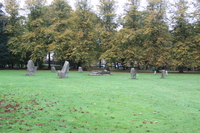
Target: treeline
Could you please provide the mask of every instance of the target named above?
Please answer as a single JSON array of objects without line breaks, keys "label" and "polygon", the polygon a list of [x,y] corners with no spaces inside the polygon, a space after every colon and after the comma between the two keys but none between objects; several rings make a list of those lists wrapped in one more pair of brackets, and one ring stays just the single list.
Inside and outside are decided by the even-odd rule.
[{"label": "treeline", "polygon": [[[166,0],[149,0],[145,10],[140,10],[140,0],[129,0],[125,7],[125,14],[120,17],[116,15],[117,5],[116,0],[99,0],[98,9],[94,12],[88,0],[76,0],[76,5],[74,11],[66,0],[54,0],[50,5],[46,5],[45,0],[26,0],[25,4],[27,16],[23,16],[19,15],[20,10],[19,5],[15,0],[4,0],[4,5],[0,4],[0,66],[4,67],[8,64],[12,66],[15,64],[22,66],[30,59],[39,64],[44,61],[44,57],[49,53],[54,52],[54,58],[62,62],[66,60],[75,65],[86,67],[98,61],[106,60],[107,65],[119,62],[124,64],[124,66],[134,66],[139,68],[149,66],[158,68],[165,66],[173,68],[179,68],[181,73],[184,67],[192,68],[200,66],[200,7],[199,0],[194,0],[191,4],[184,0],[177,0],[177,3],[170,3]],[[119,29],[120,25],[123,28]]]}]

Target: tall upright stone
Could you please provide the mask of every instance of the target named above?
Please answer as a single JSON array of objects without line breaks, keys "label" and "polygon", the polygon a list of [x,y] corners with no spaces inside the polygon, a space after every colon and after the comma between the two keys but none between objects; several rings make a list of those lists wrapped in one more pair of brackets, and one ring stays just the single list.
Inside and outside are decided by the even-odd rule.
[{"label": "tall upright stone", "polygon": [[162,70],[161,74],[161,78],[164,78],[166,73],[165,70]]},{"label": "tall upright stone", "polygon": [[133,68],[131,68],[131,77],[132,79],[136,79],[136,70]]},{"label": "tall upright stone", "polygon": [[61,78],[67,78],[68,77],[69,67],[69,62],[67,61],[65,61],[64,66],[63,66],[61,71],[58,71],[58,76]]},{"label": "tall upright stone", "polygon": [[78,72],[80,73],[84,72],[83,71],[82,67],[78,67]]},{"label": "tall upright stone", "polygon": [[34,63],[32,60],[29,60],[27,66],[27,70],[26,75],[31,76],[33,76],[35,72],[35,68]]}]

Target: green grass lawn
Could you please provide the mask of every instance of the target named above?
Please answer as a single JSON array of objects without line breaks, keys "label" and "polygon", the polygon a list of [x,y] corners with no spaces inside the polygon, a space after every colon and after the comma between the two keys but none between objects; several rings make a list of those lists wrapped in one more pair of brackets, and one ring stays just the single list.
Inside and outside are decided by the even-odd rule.
[{"label": "green grass lawn", "polygon": [[143,133],[147,132],[160,133],[200,133],[200,74],[169,74],[169,76],[164,79],[160,79],[160,74],[154,75],[151,73],[145,74],[139,73],[136,79],[130,79],[130,73],[112,73],[112,76],[89,76],[89,72],[78,73],[74,71],[69,73],[69,78],[61,79],[58,78],[57,73],[52,73],[49,71],[39,71],[33,76],[26,76],[26,70],[0,70],[0,133],[25,133],[28,131],[34,133],[48,133],[52,132],[65,133],[108,133],[112,132],[119,133],[126,133],[130,132],[135,133]]}]

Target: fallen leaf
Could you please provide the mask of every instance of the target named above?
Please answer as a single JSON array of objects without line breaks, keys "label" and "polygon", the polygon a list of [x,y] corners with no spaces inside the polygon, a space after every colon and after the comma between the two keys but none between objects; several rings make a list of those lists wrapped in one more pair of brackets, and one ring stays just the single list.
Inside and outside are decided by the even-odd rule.
[{"label": "fallen leaf", "polygon": [[66,127],[68,126],[62,125],[59,126],[62,127]]}]

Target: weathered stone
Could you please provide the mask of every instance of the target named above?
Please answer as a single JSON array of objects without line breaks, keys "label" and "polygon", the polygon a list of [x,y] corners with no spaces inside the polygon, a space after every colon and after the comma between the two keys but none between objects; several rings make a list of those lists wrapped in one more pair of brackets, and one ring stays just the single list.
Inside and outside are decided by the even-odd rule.
[{"label": "weathered stone", "polygon": [[110,74],[110,71],[106,70],[104,70],[99,73],[103,75],[106,74]]},{"label": "weathered stone", "polygon": [[68,77],[69,67],[69,62],[67,61],[65,61],[64,66],[63,66],[61,71],[58,71],[58,76],[61,78],[67,78]]},{"label": "weathered stone", "polygon": [[78,67],[78,72],[80,73],[84,72],[83,71],[82,67]]},{"label": "weathered stone", "polygon": [[156,71],[154,71],[154,75],[156,75]]},{"label": "weathered stone", "polygon": [[136,70],[133,68],[131,68],[131,77],[132,79],[136,79]]},{"label": "weathered stone", "polygon": [[56,72],[56,68],[55,67],[51,67],[51,72]]},{"label": "weathered stone", "polygon": [[32,60],[29,60],[27,66],[27,70],[26,75],[31,76],[33,76],[35,72],[35,68],[34,64]]},{"label": "weathered stone", "polygon": [[35,66],[34,69],[34,73],[37,73],[37,66]]},{"label": "weathered stone", "polygon": [[161,78],[164,78],[166,73],[165,70],[162,70],[161,74]]},{"label": "weathered stone", "polygon": [[110,75],[110,71],[104,70],[103,71],[99,70],[94,70],[89,74],[92,75]]},{"label": "weathered stone", "polygon": [[165,71],[165,76],[168,76],[168,71]]},{"label": "weathered stone", "polygon": [[57,76],[59,76],[59,75],[61,71],[59,69],[58,72]]}]

